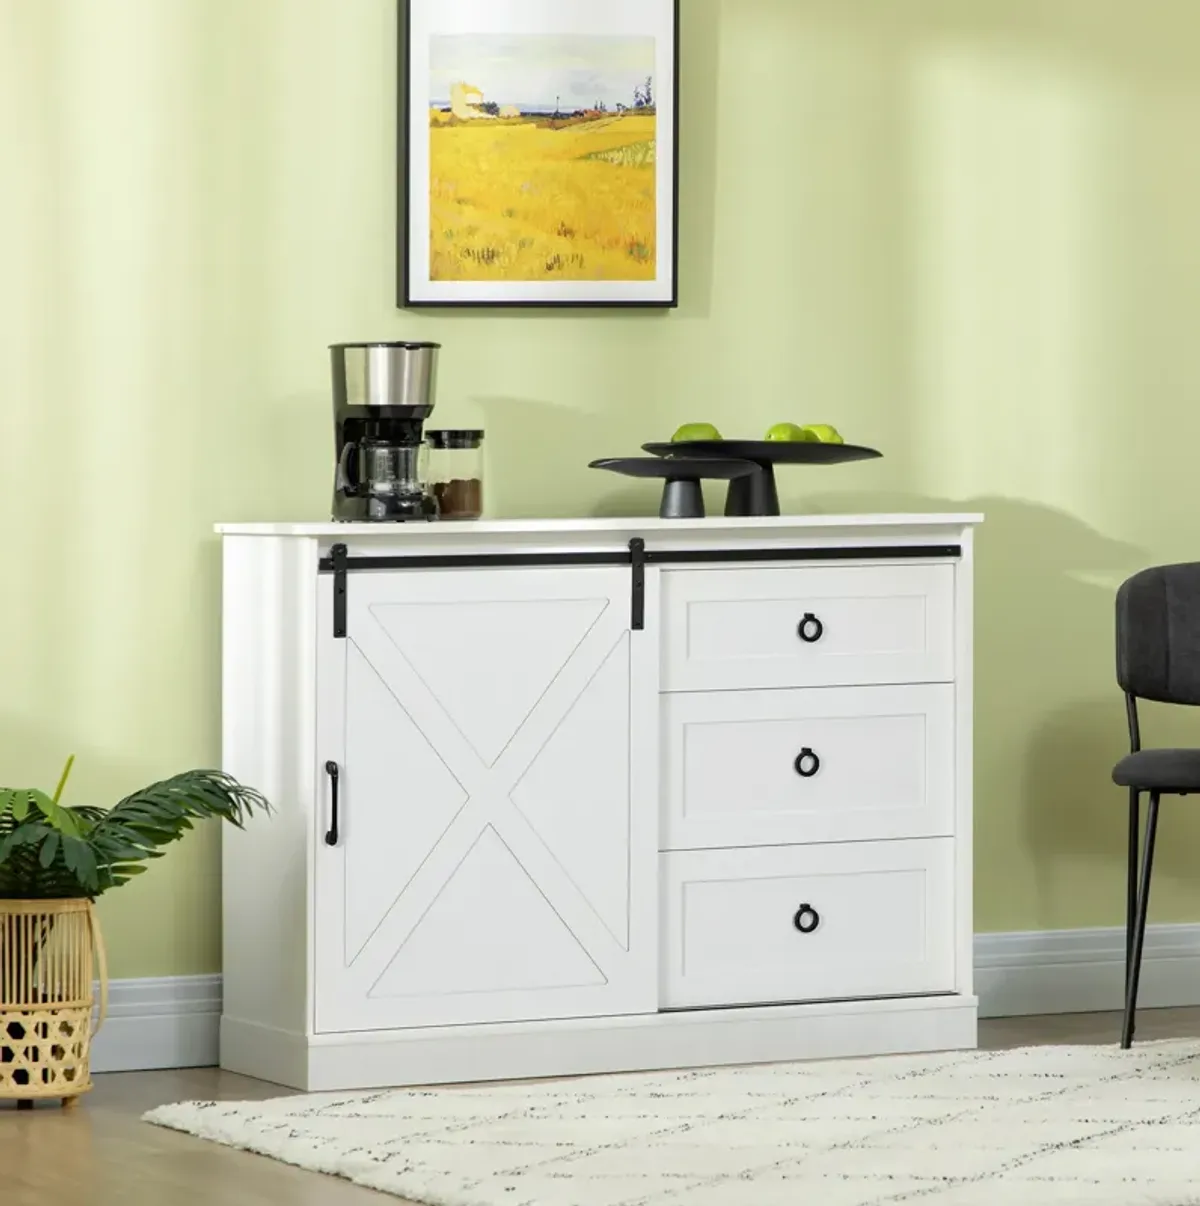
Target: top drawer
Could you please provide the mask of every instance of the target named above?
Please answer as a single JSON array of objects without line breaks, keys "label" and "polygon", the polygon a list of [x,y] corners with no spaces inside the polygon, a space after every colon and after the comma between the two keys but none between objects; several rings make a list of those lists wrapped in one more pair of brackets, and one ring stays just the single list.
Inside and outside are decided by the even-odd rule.
[{"label": "top drawer", "polygon": [[905,564],[668,571],[663,573],[663,689],[667,691],[943,682],[954,678],[954,566]]}]

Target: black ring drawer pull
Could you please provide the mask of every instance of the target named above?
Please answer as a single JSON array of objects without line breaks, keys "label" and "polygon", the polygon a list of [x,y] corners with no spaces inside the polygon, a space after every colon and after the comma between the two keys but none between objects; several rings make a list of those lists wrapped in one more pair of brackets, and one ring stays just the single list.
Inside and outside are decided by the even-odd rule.
[{"label": "black ring drawer pull", "polygon": [[825,630],[822,621],[811,613],[806,613],[798,627],[798,634],[801,640],[809,644],[815,644],[821,640]]},{"label": "black ring drawer pull", "polygon": [[805,747],[796,759],[794,765],[797,774],[801,777],[807,779],[815,777],[821,769],[821,761],[818,755],[810,748]]},{"label": "black ring drawer pull", "polygon": [[330,781],[331,805],[331,825],[325,836],[325,844],[331,847],[336,847],[339,843],[339,780],[340,776],[338,764],[331,760],[326,762],[325,769]]},{"label": "black ring drawer pull", "polygon": [[821,924],[820,914],[809,904],[802,904],[794,918],[794,926],[801,933],[806,935],[815,932]]}]

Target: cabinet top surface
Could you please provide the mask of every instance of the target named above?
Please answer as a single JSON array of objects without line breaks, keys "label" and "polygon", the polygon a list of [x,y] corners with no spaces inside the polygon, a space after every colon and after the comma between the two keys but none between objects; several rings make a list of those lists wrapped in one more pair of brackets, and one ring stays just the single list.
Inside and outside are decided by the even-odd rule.
[{"label": "cabinet top surface", "polygon": [[814,533],[857,532],[872,529],[945,532],[973,527],[985,521],[981,513],[940,513],[922,514],[890,513],[849,515],[796,515],[762,518],[713,517],[700,520],[667,520],[656,517],[627,517],[491,520],[454,523],[388,524],[316,522],[310,523],[227,523],[215,525],[221,535],[339,539],[359,541],[372,538],[414,545],[470,543],[509,537],[619,537],[630,533],[681,536],[721,536],[728,538]]}]

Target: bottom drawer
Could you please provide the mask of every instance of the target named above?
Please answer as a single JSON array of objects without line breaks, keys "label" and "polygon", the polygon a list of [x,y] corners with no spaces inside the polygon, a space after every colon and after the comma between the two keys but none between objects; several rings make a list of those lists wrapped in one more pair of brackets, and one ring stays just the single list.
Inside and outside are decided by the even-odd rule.
[{"label": "bottom drawer", "polygon": [[662,855],[663,926],[662,1008],[760,1004],[950,992],[955,988],[954,840],[933,839],[677,852]]}]

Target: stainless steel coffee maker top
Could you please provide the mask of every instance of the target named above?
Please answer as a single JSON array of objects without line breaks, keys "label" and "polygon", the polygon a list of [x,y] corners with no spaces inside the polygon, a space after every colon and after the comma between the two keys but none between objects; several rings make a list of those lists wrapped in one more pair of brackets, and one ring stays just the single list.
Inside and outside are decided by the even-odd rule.
[{"label": "stainless steel coffee maker top", "polygon": [[422,411],[425,418],[433,410],[436,399],[437,361],[440,345],[433,343],[394,342],[331,345],[335,411],[342,412],[349,408],[399,408]]}]

